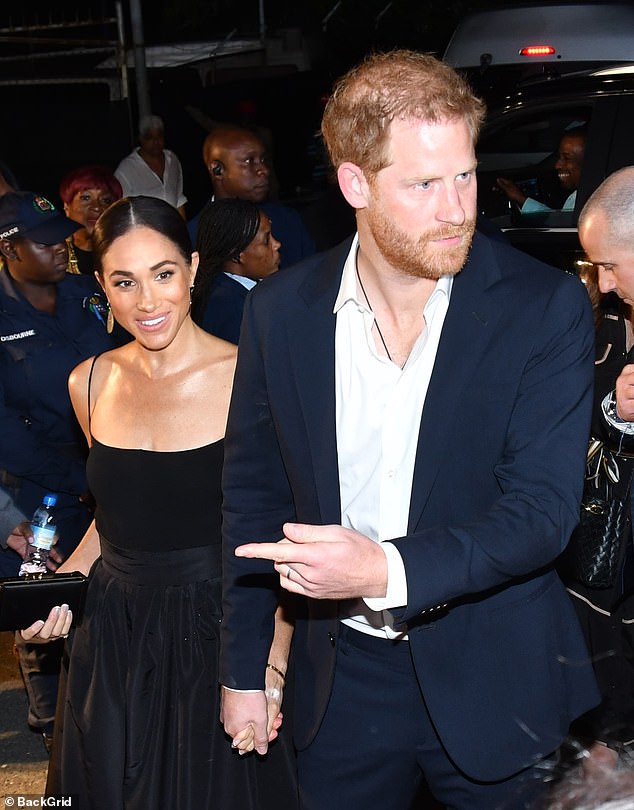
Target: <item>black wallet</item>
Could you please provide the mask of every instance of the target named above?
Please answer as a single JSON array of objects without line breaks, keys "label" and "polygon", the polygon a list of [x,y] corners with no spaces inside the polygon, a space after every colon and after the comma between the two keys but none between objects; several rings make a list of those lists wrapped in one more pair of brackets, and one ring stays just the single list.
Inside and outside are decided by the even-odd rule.
[{"label": "black wallet", "polygon": [[88,578],[79,572],[59,574],[44,574],[37,578],[30,579],[23,577],[0,578],[0,631],[25,629],[39,619],[46,620],[52,608],[64,604],[68,604],[73,614],[73,626],[81,619]]}]

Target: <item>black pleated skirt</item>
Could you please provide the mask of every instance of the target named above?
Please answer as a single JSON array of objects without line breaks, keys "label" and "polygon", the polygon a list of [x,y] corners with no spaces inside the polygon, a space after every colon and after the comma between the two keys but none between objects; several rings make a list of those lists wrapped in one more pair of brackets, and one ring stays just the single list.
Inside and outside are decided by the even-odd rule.
[{"label": "black pleated skirt", "polygon": [[102,539],[102,554],[91,573],[83,619],[74,633],[58,707],[54,747],[47,789],[48,794],[75,794],[82,810],[189,810],[209,808],[216,810],[292,810],[297,807],[296,778],[287,712],[285,726],[264,759],[252,753],[242,758],[232,748],[219,722],[218,656],[221,578],[206,573],[218,573],[217,549],[205,547],[163,552],[125,552]]}]

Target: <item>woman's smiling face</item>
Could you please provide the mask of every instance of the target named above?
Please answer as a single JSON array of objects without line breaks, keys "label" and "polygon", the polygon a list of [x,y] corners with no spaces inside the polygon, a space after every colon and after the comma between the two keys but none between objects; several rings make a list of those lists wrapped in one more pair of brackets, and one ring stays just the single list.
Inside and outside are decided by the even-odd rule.
[{"label": "woman's smiling face", "polygon": [[198,253],[193,253],[190,260],[186,260],[178,246],[167,237],[147,226],[138,226],[114,240],[103,257],[100,279],[108,298],[115,320],[143,345],[152,350],[158,350],[171,344],[189,314],[190,304],[190,288],[193,284],[198,262]]}]

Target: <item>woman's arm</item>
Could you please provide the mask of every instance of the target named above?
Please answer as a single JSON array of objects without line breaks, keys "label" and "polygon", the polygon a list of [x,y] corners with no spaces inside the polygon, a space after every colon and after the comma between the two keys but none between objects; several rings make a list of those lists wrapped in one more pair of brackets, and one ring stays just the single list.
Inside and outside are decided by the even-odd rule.
[{"label": "woman's arm", "polygon": [[68,573],[77,571],[87,576],[93,564],[99,555],[100,551],[99,536],[95,525],[95,521],[93,520],[84,536],[74,551],[57,569],[56,573]]},{"label": "woman's arm", "polygon": [[283,718],[281,709],[288,665],[290,646],[294,630],[295,604],[291,594],[282,591],[280,595],[280,602],[275,614],[275,631],[269,654],[265,677],[265,691],[267,699],[268,724],[269,742],[276,738]]},{"label": "woman's arm", "polygon": [[71,401],[77,420],[83,431],[89,446],[91,446],[91,439],[89,423],[89,401],[88,388],[90,373],[93,363],[93,358],[89,358],[81,363],[71,372],[68,382],[68,388]]}]

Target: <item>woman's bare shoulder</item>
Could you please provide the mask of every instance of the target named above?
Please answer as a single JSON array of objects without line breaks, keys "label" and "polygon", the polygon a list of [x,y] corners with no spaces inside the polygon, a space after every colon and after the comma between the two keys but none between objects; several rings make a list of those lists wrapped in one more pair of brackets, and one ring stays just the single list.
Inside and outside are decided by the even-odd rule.
[{"label": "woman's bare shoulder", "polygon": [[214,335],[204,332],[201,337],[205,360],[211,365],[227,365],[234,369],[237,357],[237,346]]},{"label": "woman's bare shoulder", "polygon": [[98,355],[94,355],[81,362],[71,373],[69,377],[69,388],[80,387],[84,390],[91,372],[95,375],[109,369],[119,361],[119,353],[127,347],[121,347],[103,353]]}]

